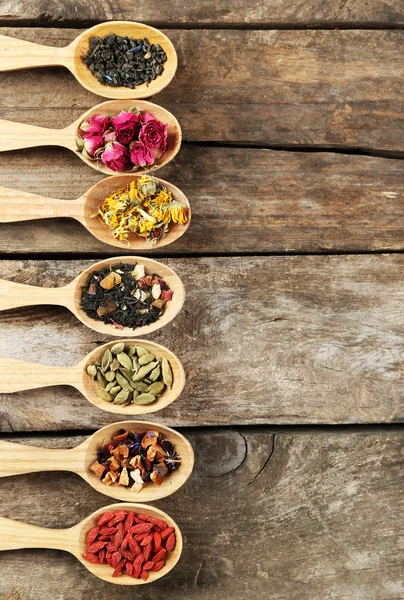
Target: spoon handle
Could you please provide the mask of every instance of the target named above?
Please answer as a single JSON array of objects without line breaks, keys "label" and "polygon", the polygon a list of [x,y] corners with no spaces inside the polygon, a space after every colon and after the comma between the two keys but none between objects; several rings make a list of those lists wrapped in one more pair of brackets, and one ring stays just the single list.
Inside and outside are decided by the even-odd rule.
[{"label": "spoon handle", "polygon": [[53,66],[65,64],[64,58],[65,48],[52,47],[29,42],[11,37],[0,35],[0,71],[6,71],[45,66]]},{"label": "spoon handle", "polygon": [[44,471],[68,471],[81,473],[83,469],[83,451],[79,446],[70,450],[66,449],[48,449],[0,440],[0,477],[4,477]]},{"label": "spoon handle", "polygon": [[0,279],[0,311],[26,306],[43,305],[57,305],[64,306],[71,308],[73,303],[72,298],[74,292],[70,286],[71,284],[62,287],[50,288],[33,286]]},{"label": "spoon handle", "polygon": [[72,128],[58,129],[49,129],[17,122],[4,120],[0,119],[0,151],[8,151],[27,148],[52,145],[65,147],[74,151],[76,149],[76,145]]},{"label": "spoon handle", "polygon": [[70,217],[79,219],[82,212],[82,203],[81,199],[70,201],[51,198],[5,187],[0,187],[0,223],[16,222],[47,218],[62,217]]},{"label": "spoon handle", "polygon": [[65,385],[80,386],[82,369],[73,367],[60,367],[34,363],[5,358],[0,358],[0,393],[9,393],[60,385]]},{"label": "spoon handle", "polygon": [[44,548],[59,549],[69,551],[74,551],[76,545],[70,530],[43,528],[6,518],[0,517],[0,550],[11,550],[25,548]]}]

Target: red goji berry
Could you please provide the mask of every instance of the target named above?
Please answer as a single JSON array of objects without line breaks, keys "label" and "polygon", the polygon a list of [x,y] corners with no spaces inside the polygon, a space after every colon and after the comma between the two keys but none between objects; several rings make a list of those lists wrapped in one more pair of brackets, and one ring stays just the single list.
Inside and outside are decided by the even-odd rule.
[{"label": "red goji berry", "polygon": [[142,553],[143,551],[144,560],[147,561],[149,560],[151,554],[152,548],[152,544],[150,543],[144,547]]},{"label": "red goji berry", "polygon": [[155,564],[151,570],[154,572],[158,571],[165,565],[165,561],[163,560],[160,561],[155,563]]},{"label": "red goji berry", "polygon": [[143,547],[148,545],[152,543],[154,538],[153,534],[149,534],[145,538],[144,537],[140,543],[140,546]]},{"label": "red goji berry", "polygon": [[137,542],[139,543],[141,541],[150,534],[148,533],[139,533],[141,534],[137,534],[133,539]]},{"label": "red goji berry", "polygon": [[118,548],[121,544],[124,538],[125,534],[124,530],[124,526],[122,522],[120,522],[117,527],[117,532],[114,536],[112,540],[113,542],[116,546]]},{"label": "red goji berry", "polygon": [[90,544],[94,542],[99,534],[100,530],[100,528],[99,527],[95,527],[89,531],[87,535],[87,543]]},{"label": "red goji berry", "polygon": [[107,542],[98,541],[88,545],[87,550],[87,552],[92,553],[97,553],[106,546]]},{"label": "red goji berry", "polygon": [[100,527],[109,521],[114,517],[114,513],[110,512],[104,512],[99,518],[96,525]]},{"label": "red goji berry", "polygon": [[98,556],[100,560],[101,563],[103,563],[105,559],[105,555],[106,553],[105,549],[103,549],[99,551]]},{"label": "red goji berry", "polygon": [[124,549],[120,548],[119,552],[121,553],[123,557],[132,562],[133,562],[135,557],[133,555],[129,550]]},{"label": "red goji berry", "polygon": [[144,522],[149,521],[149,516],[144,514],[142,515],[138,514],[137,516],[136,514],[136,520]]},{"label": "red goji berry", "polygon": [[175,534],[173,533],[171,533],[166,542],[165,547],[167,551],[171,551],[175,548],[176,542]]},{"label": "red goji berry", "polygon": [[164,548],[162,548],[154,555],[153,559],[156,563],[161,561],[164,557],[167,552],[168,551]]},{"label": "red goji berry", "polygon": [[114,552],[112,555],[111,560],[111,564],[114,568],[115,567],[118,565],[122,558],[122,555],[118,552]]},{"label": "red goji berry", "polygon": [[84,556],[87,561],[94,564],[100,564],[100,562],[99,558],[96,554],[87,552],[86,553]]},{"label": "red goji berry", "polygon": [[160,534],[156,532],[154,532],[153,537],[153,548],[155,552],[157,552],[161,549],[162,543],[162,539]]},{"label": "red goji berry", "polygon": [[131,511],[130,511],[127,516],[124,524],[125,532],[128,532],[131,527],[133,526],[135,519],[135,513]]},{"label": "red goji berry", "polygon": [[165,529],[169,526],[167,524],[164,520],[154,517],[149,517],[149,522],[159,527],[164,530]]},{"label": "red goji berry", "polygon": [[141,523],[133,526],[127,531],[133,535],[138,534],[147,533],[152,529],[153,525],[154,524],[148,523]]},{"label": "red goji berry", "polygon": [[118,564],[114,571],[113,570],[112,577],[116,577],[120,575],[124,567],[124,562],[120,562],[122,563]]},{"label": "red goji berry", "polygon": [[142,570],[141,574],[141,578],[145,581],[148,579],[149,575],[149,571]]},{"label": "red goji berry", "polygon": [[129,547],[133,555],[134,554],[136,556],[142,552],[140,547],[139,545],[134,539],[130,538],[129,541]]},{"label": "red goji berry", "polygon": [[168,538],[170,534],[174,532],[174,527],[167,527],[161,534],[161,539],[164,540]]},{"label": "red goji berry", "polygon": [[113,535],[115,532],[116,534],[117,528],[115,527],[107,527],[105,526],[100,528],[100,534],[103,535]]},{"label": "red goji berry", "polygon": [[120,549],[125,549],[127,548],[129,544],[129,540],[131,539],[131,535],[128,533],[124,538],[121,544]]},{"label": "red goji berry", "polygon": [[125,567],[125,569],[128,575],[131,576],[132,576],[133,572],[133,564],[131,562],[127,561]]},{"label": "red goji berry", "polygon": [[154,566],[154,561],[148,561],[143,564],[143,570],[151,570]]}]

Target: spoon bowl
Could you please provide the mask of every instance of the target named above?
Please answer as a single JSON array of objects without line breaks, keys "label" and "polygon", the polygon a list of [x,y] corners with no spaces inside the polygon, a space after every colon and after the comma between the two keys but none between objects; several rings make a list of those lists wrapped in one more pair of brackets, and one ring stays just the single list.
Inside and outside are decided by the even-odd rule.
[{"label": "spoon bowl", "polygon": [[[154,507],[142,504],[128,503],[119,503],[103,507],[94,512],[78,524],[68,529],[52,529],[39,527],[5,518],[0,518],[0,550],[14,550],[24,548],[51,548],[63,550],[71,553],[95,576],[105,581],[119,585],[140,585],[153,582],[167,574],[177,563],[182,553],[183,541],[180,529],[173,519],[164,512]],[[175,530],[176,540],[175,548],[167,556],[166,563],[160,571],[150,572],[148,580],[135,579],[125,574],[118,577],[112,577],[113,568],[108,565],[91,563],[84,558],[87,534],[95,525],[100,516],[106,512],[114,512],[120,510],[130,511],[162,519]]]},{"label": "spoon bowl", "polygon": [[56,367],[5,358],[0,358],[0,393],[10,393],[58,385],[70,385],[79,390],[88,401],[101,410],[115,414],[134,415],[142,415],[155,412],[165,408],[180,396],[185,384],[185,374],[182,364],[176,355],[166,348],[156,343],[140,339],[126,339],[121,341],[127,345],[141,345],[149,351],[159,357],[165,357],[169,361],[173,376],[173,383],[171,389],[166,388],[162,394],[152,404],[144,405],[131,404],[124,406],[105,401],[99,395],[100,386],[97,381],[92,379],[87,372],[87,367],[101,358],[107,348],[111,348],[116,342],[112,341],[97,348],[90,353],[79,363],[72,367]]},{"label": "spoon bowl", "polygon": [[[192,472],[194,464],[194,455],[192,447],[188,440],[180,433],[166,426],[152,422],[128,420],[111,424],[97,431],[78,446],[70,450],[63,449],[51,450],[0,440],[0,477],[5,477],[35,472],[50,471],[68,471],[76,473],[98,492],[118,500],[150,502],[158,500],[174,493],[187,481]],[[163,479],[160,486],[150,482],[145,483],[140,492],[135,492],[123,486],[105,484],[90,470],[90,466],[97,460],[97,450],[109,441],[123,429],[138,433],[150,430],[158,432],[172,443],[176,451],[181,458],[181,464],[179,468]]]},{"label": "spoon bowl", "polygon": [[[45,66],[64,66],[69,69],[81,85],[89,91],[104,97],[116,99],[129,98],[145,98],[153,96],[165,88],[172,80],[176,72],[178,61],[175,49],[169,38],[159,30],[144,24],[128,21],[110,21],[96,25],[82,33],[65,48],[44,46],[5,36],[0,36],[0,71],[4,71]],[[137,86],[133,89],[125,87],[111,87],[100,83],[83,61],[83,57],[88,53],[91,36],[103,37],[114,34],[124,37],[126,36],[136,39],[147,38],[150,44],[160,44],[167,56],[167,60],[163,65],[164,69],[162,74],[156,77],[149,85],[145,84]]]},{"label": "spoon bowl", "polygon": [[159,120],[168,125],[167,134],[167,148],[151,167],[136,169],[137,175],[157,170],[172,160],[179,150],[182,138],[181,128],[176,118],[166,109],[147,101],[129,99],[121,99],[100,103],[87,111],[73,123],[64,129],[49,129],[21,123],[0,119],[0,151],[7,151],[40,146],[62,146],[72,151],[91,168],[108,175],[117,174],[99,160],[91,160],[85,157],[78,149],[76,138],[78,129],[83,121],[89,119],[96,114],[100,114],[108,116],[114,116],[135,106],[143,112],[149,112]]},{"label": "spoon bowl", "polygon": [[[132,256],[109,258],[95,263],[85,270],[68,285],[56,288],[45,288],[26,285],[0,279],[0,311],[25,306],[44,305],[48,304],[65,306],[86,326],[102,334],[113,335],[126,338],[136,335],[147,335],[169,323],[181,311],[185,298],[185,291],[181,279],[172,269],[164,264],[149,258]],[[172,300],[166,303],[165,310],[162,316],[154,323],[133,329],[128,327],[117,329],[111,324],[107,324],[89,317],[80,306],[82,291],[82,287],[86,284],[91,273],[95,270],[99,270],[109,266],[114,266],[120,263],[135,264],[139,263],[145,266],[146,273],[156,273],[167,282],[169,288],[174,292]]]}]

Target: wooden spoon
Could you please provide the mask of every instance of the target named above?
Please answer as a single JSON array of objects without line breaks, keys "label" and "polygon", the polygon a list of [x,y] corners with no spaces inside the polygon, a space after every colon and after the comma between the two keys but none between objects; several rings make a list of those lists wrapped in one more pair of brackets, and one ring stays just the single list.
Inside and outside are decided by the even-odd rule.
[{"label": "wooden spoon", "polygon": [[[94,575],[107,582],[122,585],[138,585],[155,581],[165,575],[175,566],[179,559],[182,551],[183,543],[181,532],[174,520],[161,510],[144,504],[126,503],[119,503],[103,507],[93,513],[81,522],[68,529],[56,529],[44,528],[5,518],[0,517],[0,550],[12,550],[26,548],[47,548],[63,550],[71,553]],[[165,566],[159,572],[151,572],[147,581],[132,578],[127,575],[122,575],[112,578],[113,567],[104,564],[100,565],[89,563],[84,557],[86,546],[86,538],[88,533],[94,526],[99,517],[104,513],[118,510],[133,511],[139,514],[145,514],[165,520],[168,525],[175,528],[176,540],[176,545],[173,551],[168,553]]]},{"label": "wooden spoon", "polygon": [[[37,287],[0,279],[0,311],[26,306],[45,305],[57,305],[66,307],[83,323],[90,328],[102,334],[112,335],[120,337],[130,337],[134,335],[146,335],[162,327],[171,321],[180,311],[183,305],[185,297],[185,291],[181,279],[172,269],[162,263],[145,257],[123,256],[108,259],[95,263],[85,270],[69,284],[65,286],[52,288]],[[97,321],[89,317],[80,306],[82,288],[87,282],[92,271],[120,264],[118,263],[134,264],[139,263],[144,265],[147,274],[157,273],[165,280],[169,287],[174,292],[172,300],[166,303],[164,314],[154,323],[133,329],[126,327],[122,329],[115,328],[112,324],[105,324],[101,321]]]},{"label": "wooden spoon", "polygon": [[182,135],[180,126],[176,118],[166,109],[150,102],[130,99],[132,100],[122,100],[108,101],[97,105],[90,109],[69,126],[63,129],[48,129],[27,124],[0,119],[0,151],[7,151],[40,146],[62,146],[72,151],[88,165],[97,170],[108,175],[117,174],[107,167],[99,160],[88,160],[78,149],[76,139],[76,133],[83,120],[89,119],[96,114],[102,114],[110,117],[117,115],[122,111],[126,111],[135,106],[143,112],[149,112],[159,120],[168,125],[167,148],[151,167],[136,170],[136,174],[142,174],[160,168],[172,160],[179,150],[181,143]]},{"label": "wooden spoon", "polygon": [[[153,422],[131,420],[113,423],[97,431],[76,448],[70,449],[47,449],[0,440],[0,477],[5,477],[30,473],[48,471],[66,471],[73,472],[79,475],[98,492],[116,499],[126,501],[140,500],[145,502],[154,501],[170,495],[179,489],[187,480],[192,472],[194,463],[194,455],[192,447],[188,440],[175,430]],[[151,482],[145,483],[141,492],[136,492],[119,485],[106,485],[90,470],[90,466],[97,460],[97,451],[122,429],[138,433],[150,430],[159,432],[172,443],[181,460],[180,467],[164,478],[160,486]]]},{"label": "wooden spoon", "polygon": [[[59,200],[0,186],[0,223],[17,222],[37,219],[61,217],[68,217],[76,219],[96,238],[104,243],[128,250],[128,244],[113,237],[113,233],[106,224],[91,216],[96,214],[99,206],[107,197],[120,188],[129,185],[131,181],[139,179],[141,175],[117,175],[103,179],[90,188],[85,194],[73,201]],[[180,189],[166,181],[155,177],[158,183],[171,191],[174,199],[179,201],[186,207],[188,219],[185,225],[171,224],[167,235],[152,246],[133,232],[128,239],[131,248],[143,251],[165,246],[175,241],[184,234],[190,224],[191,214],[191,209],[187,198]]]},{"label": "wooden spoon", "polygon": [[98,408],[111,413],[131,415],[141,415],[158,411],[166,407],[179,397],[183,390],[185,383],[185,374],[182,364],[175,354],[166,348],[153,342],[140,339],[127,339],[122,341],[128,345],[141,345],[157,356],[168,358],[173,374],[173,383],[171,389],[166,388],[163,394],[157,398],[154,403],[147,405],[130,404],[126,407],[108,402],[99,397],[100,386],[97,381],[92,379],[87,372],[87,366],[100,359],[107,348],[111,348],[117,341],[112,341],[97,348],[90,353],[79,363],[72,367],[57,367],[6,358],[0,358],[0,393],[10,393],[59,385],[69,385],[75,387],[85,396],[87,400]]},{"label": "wooden spoon", "polygon": [[[49,66],[64,66],[69,69],[82,86],[88,90],[106,98],[120,99],[127,98],[145,98],[150,97],[164,89],[172,80],[176,72],[178,60],[174,46],[167,36],[157,29],[140,23],[128,21],[110,21],[95,26],[83,32],[70,44],[66,47],[50,47],[0,35],[0,71],[20,70],[27,68]],[[82,59],[88,52],[90,38],[94,36],[104,37],[113,33],[120,36],[128,36],[135,39],[147,38],[151,44],[160,44],[167,56],[167,60],[164,64],[164,72],[148,85],[143,84],[132,89],[124,87],[111,87],[107,85],[102,85],[85,64]]]}]

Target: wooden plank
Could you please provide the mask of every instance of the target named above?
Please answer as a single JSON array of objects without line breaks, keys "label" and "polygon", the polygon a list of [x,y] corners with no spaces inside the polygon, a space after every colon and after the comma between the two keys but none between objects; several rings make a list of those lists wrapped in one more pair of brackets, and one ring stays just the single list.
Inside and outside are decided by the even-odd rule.
[{"label": "wooden plank", "polygon": [[117,0],[112,3],[105,0],[83,0],[79,2],[71,0],[50,3],[46,0],[32,0],[25,2],[14,0],[3,0],[0,12],[0,20],[5,23],[11,22],[35,25],[85,24],[114,19],[144,21],[155,26],[170,25],[229,27],[258,26],[262,27],[291,26],[366,26],[396,27],[404,23],[404,10],[400,0],[390,0],[382,3],[375,0],[369,0],[365,3],[358,1],[335,2],[327,0],[312,0],[302,3],[291,0],[273,0],[269,3],[245,2],[241,0],[226,0],[219,3],[209,0],[205,0],[188,4],[178,0],[169,0],[163,3],[154,0],[134,6],[132,0]]},{"label": "wooden plank", "polygon": [[[174,162],[160,171],[162,177],[178,185],[188,197],[192,206],[192,223],[188,232],[177,242],[160,250],[153,250],[153,254],[216,253],[304,252],[398,250],[404,249],[404,160],[324,153],[307,153],[272,151],[259,149],[220,148],[185,146]],[[47,149],[2,156],[0,162],[0,182],[5,186],[51,197],[75,199],[103,177],[66,152]],[[119,250],[94,239],[76,220],[55,219],[0,225],[0,253],[65,252],[103,254]]]},{"label": "wooden plank", "polygon": [[[401,76],[404,60],[402,51],[404,31],[239,31],[169,30],[168,34],[178,50],[180,66],[172,84],[156,97],[156,101],[169,109],[180,120],[186,141],[208,141],[266,146],[306,146],[362,149],[403,154],[403,106]],[[0,73],[1,94],[0,117],[52,127],[66,126],[90,107],[99,102],[100,98],[86,91],[62,69],[38,69],[37,71]],[[63,29],[24,29],[2,28],[0,32],[35,41],[61,46],[72,40],[79,31]]]},{"label": "wooden plank", "polygon": [[[387,423],[402,420],[404,415],[403,361],[404,337],[403,318],[403,254],[382,255],[204,258],[165,260],[183,279],[187,295],[184,308],[173,322],[150,337],[171,349],[183,363],[187,378],[185,389],[181,397],[166,409],[156,414],[155,418],[173,425],[211,425],[289,423]],[[65,309],[54,307],[31,307],[0,313],[2,335],[0,355],[52,365],[73,365],[99,344],[111,339],[86,328]],[[77,392],[69,388],[56,387],[47,389],[3,395],[1,399],[1,430],[6,431],[80,429],[105,425],[111,421],[110,415],[93,407]],[[33,285],[67,285],[90,261],[15,261],[2,261],[2,277]]]},{"label": "wooden plank", "polygon": [[[164,597],[168,600],[209,599],[220,596],[224,600],[244,600],[250,595],[259,600],[393,600],[404,596],[402,577],[404,564],[400,546],[400,527],[403,523],[402,464],[403,430],[394,430],[276,432],[266,429],[252,431],[247,429],[186,432],[196,451],[195,472],[183,489],[156,504],[177,521],[185,537],[184,551],[179,564],[168,576],[154,584],[136,589],[136,599],[146,600]],[[109,585],[91,576],[74,557],[60,551],[17,550],[1,553],[0,596],[5,600],[37,598],[39,589],[41,600],[80,600],[89,597],[105,600],[133,600],[133,589]],[[45,473],[0,479],[1,515],[48,527],[70,527],[98,508],[109,503],[109,499],[93,491],[76,475],[65,473]],[[80,439],[38,440],[22,440],[38,445],[66,447],[77,443]]]}]

